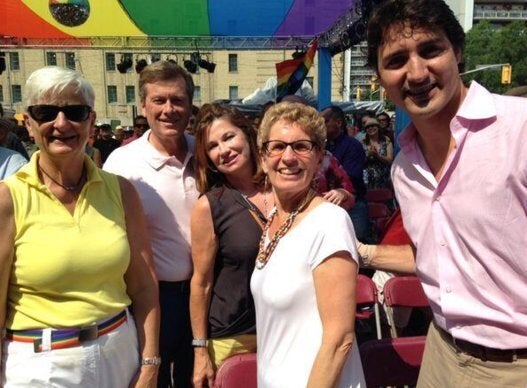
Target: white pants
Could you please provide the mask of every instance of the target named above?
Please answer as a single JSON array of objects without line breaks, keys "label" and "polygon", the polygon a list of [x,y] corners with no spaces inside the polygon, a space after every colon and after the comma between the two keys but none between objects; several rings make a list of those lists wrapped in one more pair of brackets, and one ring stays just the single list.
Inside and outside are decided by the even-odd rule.
[{"label": "white pants", "polygon": [[32,343],[5,341],[2,357],[2,383],[4,388],[22,387],[35,388],[41,387],[66,388],[80,387],[101,388],[127,388],[132,379],[139,369],[139,357],[137,333],[133,318],[128,313],[128,320],[116,329],[92,341],[87,341],[76,347],[46,351],[35,354]]}]

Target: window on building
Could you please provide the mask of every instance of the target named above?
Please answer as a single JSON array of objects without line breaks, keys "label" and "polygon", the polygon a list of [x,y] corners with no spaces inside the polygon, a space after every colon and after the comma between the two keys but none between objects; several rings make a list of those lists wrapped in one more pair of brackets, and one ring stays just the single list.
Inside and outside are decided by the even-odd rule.
[{"label": "window on building", "polygon": [[228,58],[229,62],[229,72],[237,72],[238,70],[238,55],[236,54],[229,54]]},{"label": "window on building", "polygon": [[158,61],[161,60],[161,54],[157,53],[152,53],[151,56],[151,62],[153,63]]},{"label": "window on building", "polygon": [[238,86],[229,86],[229,98],[230,100],[234,100],[238,99]]},{"label": "window on building", "polygon": [[115,85],[108,85],[107,88],[107,93],[108,103],[116,103],[117,101],[117,86]]},{"label": "window on building", "polygon": [[56,52],[46,52],[46,64],[49,66],[56,66],[57,64],[57,59]]},{"label": "window on building", "polygon": [[4,85],[0,85],[0,102],[3,102],[4,101],[3,86]]},{"label": "window on building", "polygon": [[20,70],[20,66],[19,53],[17,52],[9,52],[10,70]]},{"label": "window on building", "polygon": [[106,53],[105,56],[106,67],[106,71],[115,71],[116,69],[115,57],[115,53]]},{"label": "window on building", "polygon": [[66,52],[65,55],[65,64],[66,68],[73,70],[77,69],[76,68],[75,59],[75,53],[71,52]]},{"label": "window on building", "polygon": [[126,100],[126,104],[135,103],[135,86],[133,85],[127,85],[125,88]]},{"label": "window on building", "polygon": [[194,90],[193,99],[195,101],[201,101],[201,87],[199,86],[195,86]]},{"label": "window on building", "polygon": [[13,84],[11,87],[12,103],[17,103],[22,102],[22,94],[21,85],[17,85]]}]

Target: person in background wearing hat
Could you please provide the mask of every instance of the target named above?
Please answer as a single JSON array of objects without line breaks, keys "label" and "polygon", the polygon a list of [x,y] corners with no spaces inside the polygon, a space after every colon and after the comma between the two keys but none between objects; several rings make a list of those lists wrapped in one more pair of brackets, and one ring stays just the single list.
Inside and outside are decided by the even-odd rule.
[{"label": "person in background wearing hat", "polygon": [[121,125],[117,125],[115,128],[113,138],[119,142],[121,145],[123,140],[124,135],[123,133],[124,131],[124,127]]},{"label": "person in background wearing hat", "polygon": [[123,146],[139,138],[149,129],[149,125],[147,120],[145,116],[141,115],[139,115],[134,118],[133,129],[133,135],[128,137],[121,142]]},{"label": "person in background wearing hat", "polygon": [[99,150],[101,154],[102,163],[104,164],[109,155],[116,149],[121,145],[117,140],[112,137],[112,128],[110,124],[102,124],[99,126],[100,130],[100,138],[94,141],[93,146]]},{"label": "person in background wearing hat", "polygon": [[366,154],[365,173],[367,180],[366,185],[368,189],[379,188],[391,188],[390,170],[393,159],[393,145],[389,138],[382,133],[380,124],[377,118],[369,117],[363,121],[366,134],[362,142]]}]

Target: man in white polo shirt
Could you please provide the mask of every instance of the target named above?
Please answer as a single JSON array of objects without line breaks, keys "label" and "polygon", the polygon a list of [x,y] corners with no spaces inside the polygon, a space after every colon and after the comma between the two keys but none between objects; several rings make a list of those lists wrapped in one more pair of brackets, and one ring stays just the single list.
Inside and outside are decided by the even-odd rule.
[{"label": "man in white polo shirt", "polygon": [[190,74],[176,64],[166,61],[158,61],[148,66],[140,73],[139,86],[143,115],[147,118],[150,130],[135,141],[114,151],[104,165],[104,169],[129,179],[139,192],[146,214],[160,290],[161,319],[160,346],[161,363],[157,387],[191,387],[194,353],[191,345],[192,337],[189,313],[189,282],[192,272],[190,245],[190,212],[199,194],[195,186],[193,163],[194,138],[184,132],[191,114],[194,85]]}]

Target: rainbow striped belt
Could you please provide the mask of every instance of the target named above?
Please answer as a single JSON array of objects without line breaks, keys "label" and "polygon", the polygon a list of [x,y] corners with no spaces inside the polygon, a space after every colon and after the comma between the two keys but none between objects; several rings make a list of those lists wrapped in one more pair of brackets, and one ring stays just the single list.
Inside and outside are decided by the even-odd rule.
[{"label": "rainbow striped belt", "polygon": [[[78,328],[73,328],[52,330],[51,335],[51,349],[60,349],[78,346],[83,342],[97,339],[97,338],[114,330],[127,321],[127,315],[125,310],[113,317],[103,321],[99,324],[95,324]],[[6,329],[5,338],[12,341],[20,342],[33,343],[35,353],[42,352],[42,329],[26,330],[14,330]]]}]

